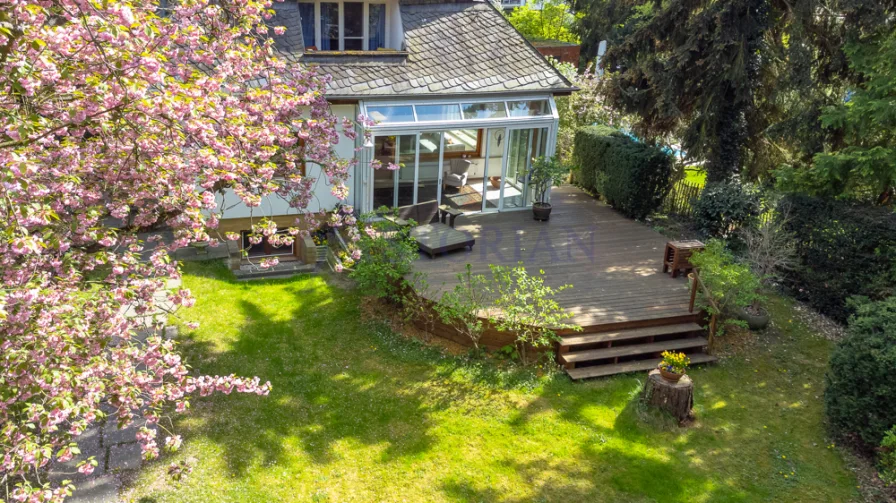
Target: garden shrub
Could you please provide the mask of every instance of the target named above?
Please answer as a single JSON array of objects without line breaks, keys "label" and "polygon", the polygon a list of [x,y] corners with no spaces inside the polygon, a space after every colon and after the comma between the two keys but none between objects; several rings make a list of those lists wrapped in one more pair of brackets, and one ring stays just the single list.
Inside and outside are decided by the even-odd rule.
[{"label": "garden shrub", "polygon": [[736,180],[722,183],[710,183],[704,188],[694,206],[694,223],[700,232],[709,237],[724,238],[728,239],[735,235],[736,231],[750,228],[754,226],[761,211],[760,198],[758,191],[751,184],[743,184]]},{"label": "garden shrub", "polygon": [[[401,301],[401,295],[407,284],[405,276],[411,272],[413,262],[419,257],[417,241],[410,235],[411,227],[397,225],[385,220],[365,224],[365,229],[358,244],[361,251],[361,258],[350,271],[350,277],[356,280],[361,290],[370,295],[397,303]],[[364,216],[363,220],[370,220],[370,216]]]},{"label": "garden shrub", "polygon": [[844,323],[852,312],[848,300],[854,296],[866,297],[872,300],[880,300],[896,293],[896,216],[891,209],[799,195],[790,195],[780,201],[778,215],[787,215],[786,229],[795,237],[798,265],[784,275],[797,299],[805,301],[824,314]]},{"label": "garden shrub", "polygon": [[490,316],[490,321],[500,330],[516,334],[516,350],[521,361],[525,366],[531,362],[527,351],[529,347],[537,349],[548,348],[557,340],[556,330],[568,329],[580,331],[581,327],[566,322],[572,316],[553,298],[559,293],[573,286],[567,284],[554,289],[544,283],[544,271],[540,270],[538,274],[530,275],[521,262],[515,267],[509,267],[490,265],[495,295],[494,307],[499,311]]},{"label": "garden shrub", "polygon": [[826,375],[825,406],[832,430],[836,435],[857,438],[870,447],[878,447],[887,432],[896,422],[896,380],[893,373],[896,368],[896,297],[891,297],[883,301],[862,303],[856,306],[856,313],[850,320],[847,335],[837,346],[831,356],[830,367]]},{"label": "garden shrub", "polygon": [[597,192],[611,205],[626,216],[637,219],[644,218],[659,207],[670,189],[673,164],[672,157],[657,147],[638,142],[617,130],[603,126],[590,126],[578,130],[575,137],[574,158],[577,166],[576,179],[586,190]]},{"label": "garden shrub", "polygon": [[699,277],[705,289],[701,287],[696,298],[698,307],[714,317],[722,319],[722,325],[716,327],[716,335],[723,335],[725,325],[745,326],[745,322],[735,319],[724,318],[730,313],[748,306],[759,307],[767,299],[760,293],[761,285],[760,279],[748,265],[737,261],[736,257],[727,249],[724,241],[715,238],[707,243],[705,249],[694,253],[689,260],[698,270]]},{"label": "garden shrub", "polygon": [[879,460],[880,474],[881,479],[888,485],[896,485],[896,424],[886,434],[880,445],[880,456]]}]

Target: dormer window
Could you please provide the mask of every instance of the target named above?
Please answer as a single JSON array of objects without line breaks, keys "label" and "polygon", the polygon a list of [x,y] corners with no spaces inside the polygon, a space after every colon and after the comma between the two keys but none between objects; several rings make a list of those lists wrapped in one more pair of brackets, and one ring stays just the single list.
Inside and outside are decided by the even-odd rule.
[{"label": "dormer window", "polygon": [[359,2],[299,2],[304,42],[307,51],[374,51],[387,47],[387,5],[383,3]]}]

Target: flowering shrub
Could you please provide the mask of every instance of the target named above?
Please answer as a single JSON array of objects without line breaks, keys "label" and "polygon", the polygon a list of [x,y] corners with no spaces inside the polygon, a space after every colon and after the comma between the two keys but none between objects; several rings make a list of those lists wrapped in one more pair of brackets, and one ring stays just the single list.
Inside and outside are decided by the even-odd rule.
[{"label": "flowering shrub", "polygon": [[661,354],[662,360],[657,367],[662,368],[669,372],[680,374],[685,374],[690,364],[690,360],[686,353],[665,351]]},{"label": "flowering shrub", "polygon": [[[271,387],[256,378],[192,374],[171,341],[152,335],[142,344],[133,338],[134,322],[124,315],[126,305],[140,316],[156,309],[156,293],[181,272],[168,253],[195,241],[218,245],[216,227],[226,211],[221,204],[226,190],[259,213],[264,199],[276,193],[312,223],[324,217],[306,213],[315,180],[302,175],[301,162],[318,163],[335,195],[344,199],[352,163],[333,154],[340,135],[355,138],[354,121],[340,121],[330,113],[324,94],[327,78],[279,60],[267,35],[284,29],[268,26],[270,1],[188,0],[162,2],[45,0],[34,2],[0,1],[0,87],[0,174],[3,218],[0,235],[0,478],[11,501],[62,501],[68,488],[39,485],[37,474],[52,460],[68,461],[78,456],[73,440],[105,415],[100,405],[109,404],[120,426],[128,425],[140,413],[153,424],[170,411],[185,411],[191,394],[243,392],[265,395]],[[297,226],[280,235],[274,222],[263,218],[253,223],[250,240],[260,241],[262,236],[285,245],[299,234]],[[175,434],[160,442],[148,428],[139,437],[146,458],[157,457],[161,447],[176,449],[181,441]],[[138,232],[164,226],[173,230],[173,243],[163,243],[157,236],[141,242]],[[189,290],[180,289],[167,294],[173,305],[189,307],[193,302]],[[333,225],[353,225],[351,214],[339,211],[329,216]],[[96,460],[81,460],[81,472],[91,472]],[[173,475],[189,474],[189,466],[173,466]],[[240,239],[237,233],[225,233],[226,240]]]}]

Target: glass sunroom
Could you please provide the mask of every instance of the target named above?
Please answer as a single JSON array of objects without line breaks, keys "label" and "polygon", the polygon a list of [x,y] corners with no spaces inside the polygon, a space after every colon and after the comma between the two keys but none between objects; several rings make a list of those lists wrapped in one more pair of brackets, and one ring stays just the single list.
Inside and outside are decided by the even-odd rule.
[{"label": "glass sunroom", "polygon": [[[360,112],[376,121],[376,125],[369,128],[373,134],[373,146],[361,149],[356,188],[362,212],[384,206],[397,207],[435,200],[442,204],[467,213],[522,209],[533,205],[533,193],[526,175],[534,158],[554,155],[558,122],[556,107],[552,96],[536,96],[508,98],[450,99],[418,101],[365,101],[360,103]],[[385,166],[391,163],[400,167],[396,170],[368,168],[374,158]]]}]

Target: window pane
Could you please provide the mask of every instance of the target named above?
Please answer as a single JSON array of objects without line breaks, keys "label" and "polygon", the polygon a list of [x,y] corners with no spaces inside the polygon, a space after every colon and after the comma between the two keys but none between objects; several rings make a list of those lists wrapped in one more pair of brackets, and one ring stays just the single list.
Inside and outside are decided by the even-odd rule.
[{"label": "window pane", "polygon": [[344,23],[345,37],[363,37],[363,2],[344,2]]},{"label": "window pane", "polygon": [[469,130],[454,130],[445,132],[445,150],[446,154],[469,153],[476,152],[478,148],[479,131],[475,129]]},{"label": "window pane", "polygon": [[493,102],[489,103],[483,103],[463,104],[462,106],[464,119],[477,119],[500,118],[506,117],[506,111],[503,102]]},{"label": "window pane", "polygon": [[549,110],[547,100],[532,100],[530,101],[508,101],[507,103],[510,114],[511,117],[530,116],[538,116],[547,115]]},{"label": "window pane", "polygon": [[369,4],[369,37],[368,46],[369,50],[375,50],[385,47],[385,35],[386,13],[386,9],[384,4]]},{"label": "window pane", "polygon": [[358,38],[354,39],[346,38],[344,41],[344,50],[349,51],[359,51],[363,50],[363,38]]},{"label": "window pane", "polygon": [[398,171],[398,206],[405,206],[414,204],[414,191],[415,187],[414,180],[415,175],[416,147],[417,140],[416,135],[403,135],[398,137],[398,147],[399,155],[398,159],[400,168]]},{"label": "window pane", "polygon": [[441,140],[441,133],[435,132],[425,132],[420,134],[419,149],[420,153],[419,158],[418,174],[417,203],[420,203],[437,200],[438,192],[439,164],[439,152]]},{"label": "window pane", "polygon": [[375,210],[382,206],[393,207],[395,204],[395,179],[397,175],[396,171],[387,170],[388,163],[396,163],[397,136],[376,136],[374,140],[374,158],[382,164],[382,168],[374,170],[374,189],[373,206]]},{"label": "window pane", "polygon": [[413,107],[409,105],[403,106],[385,106],[369,107],[367,108],[370,118],[380,123],[393,122],[414,122]]},{"label": "window pane", "polygon": [[339,50],[339,34],[338,15],[339,3],[320,3],[321,50]]},{"label": "window pane", "polygon": [[303,34],[303,39],[305,48],[314,47],[316,46],[315,42],[314,3],[299,3],[299,9],[301,21],[301,26]]},{"label": "window pane", "polygon": [[448,105],[416,105],[417,117],[418,121],[458,120],[461,120],[459,105],[455,104]]}]

